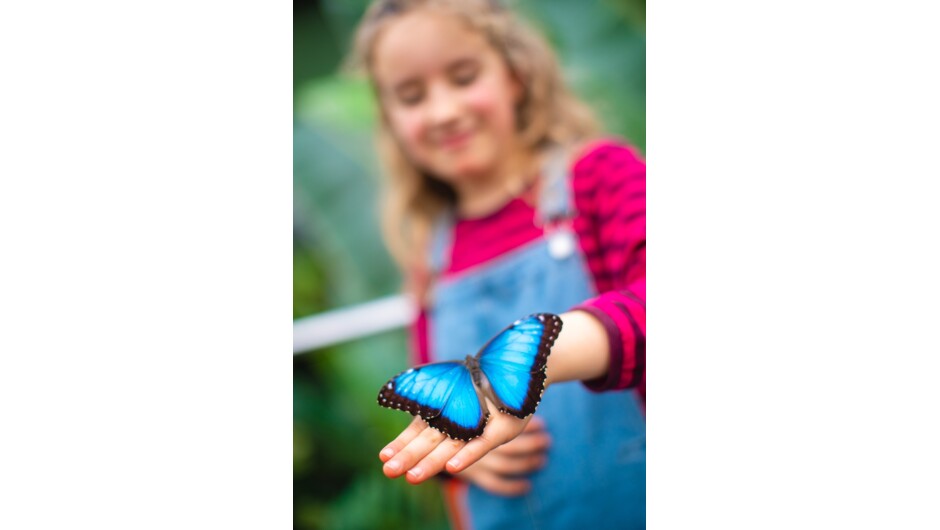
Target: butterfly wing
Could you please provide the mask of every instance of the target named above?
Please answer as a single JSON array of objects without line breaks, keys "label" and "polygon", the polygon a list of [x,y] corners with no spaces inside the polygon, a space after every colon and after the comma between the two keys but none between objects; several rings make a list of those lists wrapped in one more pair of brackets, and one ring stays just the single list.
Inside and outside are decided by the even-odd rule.
[{"label": "butterfly wing", "polygon": [[497,335],[483,347],[478,355],[480,368],[488,382],[500,411],[523,419],[535,411],[544,390],[545,372],[548,358],[551,348],[561,329],[562,321],[557,315],[545,313],[531,315],[517,321]]},{"label": "butterfly wing", "polygon": [[482,406],[468,369],[462,362],[444,362],[428,364],[409,369],[391,378],[381,390],[378,396],[378,402],[381,406],[402,410],[419,415],[430,425],[452,438],[467,440],[480,435],[483,431],[488,415]]}]

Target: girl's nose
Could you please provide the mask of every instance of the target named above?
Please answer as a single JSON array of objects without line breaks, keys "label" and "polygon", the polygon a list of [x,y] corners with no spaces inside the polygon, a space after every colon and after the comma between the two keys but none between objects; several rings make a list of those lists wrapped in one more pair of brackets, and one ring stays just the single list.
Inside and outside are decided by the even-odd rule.
[{"label": "girl's nose", "polygon": [[459,114],[459,104],[453,93],[445,87],[437,86],[431,92],[428,110],[428,116],[429,120],[432,125],[445,125],[456,120]]}]

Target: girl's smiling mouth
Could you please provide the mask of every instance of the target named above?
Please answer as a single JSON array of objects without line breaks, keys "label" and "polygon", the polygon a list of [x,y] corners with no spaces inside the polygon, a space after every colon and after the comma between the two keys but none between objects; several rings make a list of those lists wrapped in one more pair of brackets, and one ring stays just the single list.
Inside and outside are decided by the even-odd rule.
[{"label": "girl's smiling mouth", "polygon": [[439,146],[446,150],[456,150],[465,147],[469,142],[474,134],[473,129],[458,133],[444,136],[439,140]]}]

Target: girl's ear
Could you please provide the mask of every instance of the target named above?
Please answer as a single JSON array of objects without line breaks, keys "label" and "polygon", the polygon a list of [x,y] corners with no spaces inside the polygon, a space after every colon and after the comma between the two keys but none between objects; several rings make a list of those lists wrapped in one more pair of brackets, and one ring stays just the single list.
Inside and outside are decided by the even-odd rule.
[{"label": "girl's ear", "polygon": [[511,77],[512,83],[512,94],[515,105],[521,104],[525,97],[526,91],[525,86],[517,74],[513,72]]},{"label": "girl's ear", "polygon": [[508,78],[510,85],[510,92],[514,105],[517,106],[522,102],[525,97],[526,92],[526,88],[521,76],[509,60],[508,57],[501,57],[505,74]]}]

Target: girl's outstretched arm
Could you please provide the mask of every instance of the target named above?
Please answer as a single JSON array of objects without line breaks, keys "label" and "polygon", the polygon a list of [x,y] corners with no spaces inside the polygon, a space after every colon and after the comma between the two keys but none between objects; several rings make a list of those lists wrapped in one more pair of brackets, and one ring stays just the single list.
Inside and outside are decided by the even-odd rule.
[{"label": "girl's outstretched arm", "polygon": [[602,141],[580,158],[573,168],[576,209],[580,212],[574,223],[599,295],[575,308],[589,312],[603,324],[608,336],[609,368],[605,377],[584,381],[585,387],[596,392],[637,388],[645,402],[646,324],[646,164],[632,147],[613,141]]},{"label": "girl's outstretched arm", "polygon": [[[467,442],[449,438],[437,430],[430,427],[418,415],[405,430],[381,451],[379,457],[384,463],[383,472],[391,479],[405,474],[409,483],[418,484],[444,470],[451,473],[457,473],[465,469],[494,449],[518,436],[524,429],[533,416],[522,419],[498,412],[488,401],[491,416],[481,436]],[[548,358],[546,376],[546,389],[551,384],[566,381],[598,379],[606,375],[609,364],[609,342],[604,326],[591,314],[579,310],[561,314],[563,326]]]}]

